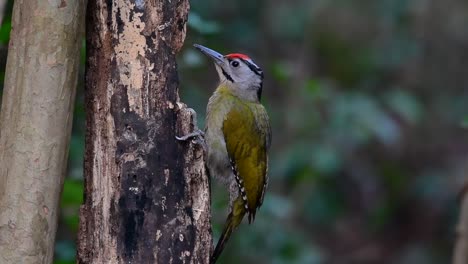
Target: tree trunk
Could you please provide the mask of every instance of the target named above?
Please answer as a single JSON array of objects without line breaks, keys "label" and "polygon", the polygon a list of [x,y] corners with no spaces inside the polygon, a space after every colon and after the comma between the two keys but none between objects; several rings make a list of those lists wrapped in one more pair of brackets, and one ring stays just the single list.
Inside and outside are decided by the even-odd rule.
[{"label": "tree trunk", "polygon": [[4,16],[5,16],[5,11],[8,0],[0,0],[0,25],[2,25]]},{"label": "tree trunk", "polygon": [[468,196],[466,192],[466,185],[462,193],[461,205],[460,212],[459,221],[456,229],[457,237],[455,244],[453,262],[453,264],[464,264],[468,263]]},{"label": "tree trunk", "polygon": [[14,4],[12,27],[6,70],[6,75],[0,119],[0,263],[52,263],[60,194],[66,169],[69,142],[71,131],[74,99],[77,81],[85,5],[85,0],[51,1],[34,1],[16,0]]},{"label": "tree trunk", "polygon": [[212,242],[211,236],[209,182],[205,171],[202,148],[189,142],[178,142],[174,136],[190,133],[193,128],[191,112],[178,99],[178,80],[175,57],[184,42],[189,5],[188,0],[158,1],[145,0],[137,1],[116,0],[112,1],[97,0],[89,1],[87,20],[87,50],[86,91],[87,129],[85,159],[85,200],[80,213],[80,226],[78,242],[78,263],[208,263]]}]

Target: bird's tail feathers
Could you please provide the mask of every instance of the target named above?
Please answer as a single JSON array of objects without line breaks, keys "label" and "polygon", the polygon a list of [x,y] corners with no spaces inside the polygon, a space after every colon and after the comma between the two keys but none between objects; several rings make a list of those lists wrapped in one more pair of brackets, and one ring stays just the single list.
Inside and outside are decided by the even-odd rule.
[{"label": "bird's tail feathers", "polygon": [[221,236],[211,257],[210,264],[215,264],[215,263],[222,252],[224,248],[226,243],[229,239],[232,233],[241,222],[243,218],[246,213],[244,202],[240,196],[235,201],[233,205],[232,210],[227,219]]}]

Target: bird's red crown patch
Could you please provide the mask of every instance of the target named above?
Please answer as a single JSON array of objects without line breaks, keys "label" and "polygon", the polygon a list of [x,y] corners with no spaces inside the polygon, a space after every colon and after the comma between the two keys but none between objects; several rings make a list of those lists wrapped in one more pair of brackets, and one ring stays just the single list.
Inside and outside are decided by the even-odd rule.
[{"label": "bird's red crown patch", "polygon": [[251,60],[250,57],[244,54],[238,53],[234,53],[226,55],[227,58],[232,58],[230,59],[238,58],[246,60]]}]

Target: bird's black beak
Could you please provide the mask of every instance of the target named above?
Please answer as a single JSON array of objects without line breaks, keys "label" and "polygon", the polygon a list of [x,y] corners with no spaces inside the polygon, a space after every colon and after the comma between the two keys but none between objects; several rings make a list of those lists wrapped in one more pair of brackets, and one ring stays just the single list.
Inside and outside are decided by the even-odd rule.
[{"label": "bird's black beak", "polygon": [[198,44],[194,44],[193,46],[200,51],[209,57],[213,59],[216,64],[220,66],[223,66],[224,62],[224,56],[221,54],[213,50]]}]

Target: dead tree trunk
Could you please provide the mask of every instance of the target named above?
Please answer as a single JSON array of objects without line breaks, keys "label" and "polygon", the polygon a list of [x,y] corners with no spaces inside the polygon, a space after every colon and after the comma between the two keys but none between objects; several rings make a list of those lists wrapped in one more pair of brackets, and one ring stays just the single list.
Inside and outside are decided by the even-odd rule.
[{"label": "dead tree trunk", "polygon": [[13,9],[12,28],[7,61],[6,74],[0,121],[0,263],[52,263],[53,259],[59,200],[66,168],[73,113],[73,106],[78,74],[81,39],[84,27],[85,0],[55,1],[34,1],[16,0]]},{"label": "dead tree trunk", "polygon": [[184,42],[189,5],[188,0],[158,1],[145,0],[137,1],[116,0],[112,1],[97,0],[89,2],[87,20],[87,55],[86,88],[87,130],[85,160],[85,201],[80,213],[80,222],[78,256],[78,263],[208,263],[212,242],[211,236],[209,183],[205,171],[202,148],[191,143],[176,141],[175,136],[189,133],[193,129],[191,112],[178,100],[178,80],[175,57]]}]

